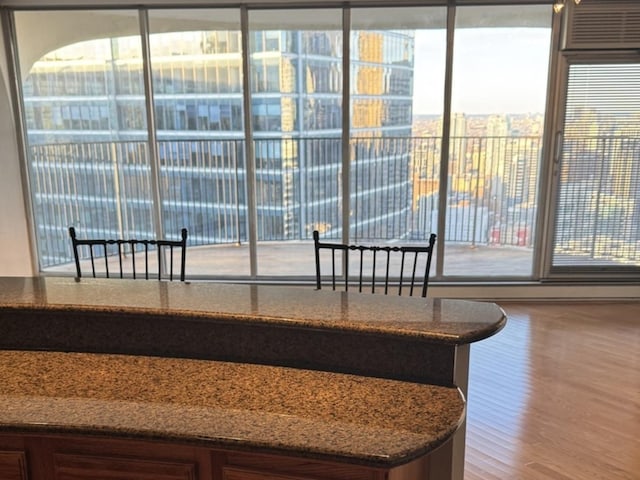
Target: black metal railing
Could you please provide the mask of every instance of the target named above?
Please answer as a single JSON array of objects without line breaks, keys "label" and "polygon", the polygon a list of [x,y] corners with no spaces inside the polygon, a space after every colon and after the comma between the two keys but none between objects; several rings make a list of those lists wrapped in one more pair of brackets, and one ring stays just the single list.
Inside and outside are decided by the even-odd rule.
[{"label": "black metal railing", "polygon": [[[531,246],[536,212],[537,173],[541,151],[540,137],[454,137],[450,143],[449,183],[446,212],[438,212],[441,139],[429,137],[394,138],[358,138],[351,140],[350,177],[351,200],[351,240],[423,240],[436,231],[439,213],[447,216],[444,242],[504,246]],[[73,258],[65,231],[72,225],[90,237],[149,237],[153,231],[151,166],[145,142],[100,142],[79,144],[33,145],[30,149],[31,185],[42,267],[69,262]],[[209,140],[163,140],[158,143],[160,190],[165,237],[177,236],[182,228],[188,228],[190,246],[247,242],[247,178],[243,140]],[[316,228],[327,238],[340,238],[342,223],[342,166],[340,138],[255,139],[255,193],[259,241],[309,240]]]}]

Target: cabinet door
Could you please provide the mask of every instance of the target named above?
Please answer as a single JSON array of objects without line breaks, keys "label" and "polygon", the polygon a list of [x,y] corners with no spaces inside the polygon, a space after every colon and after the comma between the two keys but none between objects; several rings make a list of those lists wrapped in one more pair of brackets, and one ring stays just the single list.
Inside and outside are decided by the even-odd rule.
[{"label": "cabinet door", "polygon": [[0,451],[0,480],[26,480],[28,479],[26,467],[26,454],[22,451]]},{"label": "cabinet door", "polygon": [[294,476],[271,473],[267,471],[259,471],[239,468],[231,467],[223,467],[223,480],[305,480],[308,478],[312,480],[318,477],[313,477]]},{"label": "cabinet door", "polygon": [[227,452],[223,455],[218,457],[216,461],[221,467],[220,480],[361,480],[389,480],[389,471],[385,469],[368,467],[352,464],[277,455],[231,452]]},{"label": "cabinet door", "polygon": [[171,461],[151,460],[132,458],[101,456],[93,456],[77,454],[64,454],[56,453],[54,457],[55,480],[94,480],[98,478],[112,480],[197,480],[197,468],[196,463]]}]

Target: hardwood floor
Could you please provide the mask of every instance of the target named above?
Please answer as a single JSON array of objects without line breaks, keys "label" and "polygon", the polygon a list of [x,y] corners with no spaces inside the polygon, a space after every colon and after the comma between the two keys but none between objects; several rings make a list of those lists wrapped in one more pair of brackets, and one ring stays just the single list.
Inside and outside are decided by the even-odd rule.
[{"label": "hardwood floor", "polygon": [[469,393],[465,480],[583,480],[640,480],[640,302],[636,303],[515,303],[499,302],[509,318],[506,328],[494,337],[472,345]]}]

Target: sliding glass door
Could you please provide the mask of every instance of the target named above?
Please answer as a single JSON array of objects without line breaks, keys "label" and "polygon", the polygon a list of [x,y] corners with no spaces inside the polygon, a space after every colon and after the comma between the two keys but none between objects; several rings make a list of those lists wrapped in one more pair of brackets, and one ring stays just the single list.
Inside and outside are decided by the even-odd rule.
[{"label": "sliding glass door", "polygon": [[572,275],[626,273],[637,276],[640,266],[640,64],[635,57],[614,62],[591,59],[569,59],[566,75],[568,79],[557,165],[554,178],[556,183],[552,246],[551,275]]}]

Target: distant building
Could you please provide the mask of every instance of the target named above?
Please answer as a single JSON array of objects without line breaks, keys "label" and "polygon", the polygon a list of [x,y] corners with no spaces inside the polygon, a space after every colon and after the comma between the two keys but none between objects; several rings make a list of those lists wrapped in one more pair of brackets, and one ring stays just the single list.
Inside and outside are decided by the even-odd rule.
[{"label": "distant building", "polygon": [[[23,86],[37,230],[45,266],[70,261],[68,240],[58,233],[74,223],[84,235],[152,235],[150,167],[145,93],[138,37],[82,43],[52,52],[35,63]],[[342,83],[341,32],[268,31],[251,34],[251,108],[256,167],[255,188],[259,240],[283,240],[308,238],[315,227],[334,237],[341,234],[341,186]],[[150,46],[163,223],[168,235],[187,227],[193,245],[246,241],[247,197],[240,42],[239,32],[190,32],[163,36]],[[410,143],[392,140],[411,136],[413,87],[413,34],[399,31],[379,32],[355,31],[352,40],[352,138],[352,236],[359,238],[399,238],[406,234],[411,206]]]}]

